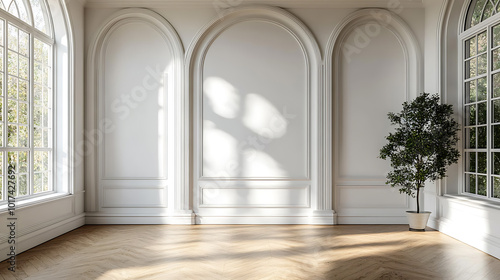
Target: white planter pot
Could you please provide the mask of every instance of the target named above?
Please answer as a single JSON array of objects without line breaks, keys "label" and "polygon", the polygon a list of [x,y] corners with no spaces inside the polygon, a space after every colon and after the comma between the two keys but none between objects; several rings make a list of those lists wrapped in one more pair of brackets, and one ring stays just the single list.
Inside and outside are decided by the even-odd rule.
[{"label": "white planter pot", "polygon": [[406,211],[409,223],[409,230],[412,231],[425,231],[426,226],[431,212],[425,211],[418,213],[415,211]]}]

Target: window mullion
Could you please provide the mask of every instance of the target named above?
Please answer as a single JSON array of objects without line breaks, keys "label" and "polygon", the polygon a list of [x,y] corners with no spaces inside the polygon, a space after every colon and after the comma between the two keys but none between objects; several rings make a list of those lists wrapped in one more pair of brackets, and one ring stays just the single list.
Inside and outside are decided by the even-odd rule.
[{"label": "window mullion", "polygon": [[2,117],[3,121],[2,132],[2,152],[2,163],[3,171],[2,169],[3,178],[2,176],[3,184],[3,193],[2,200],[7,200],[8,196],[7,178],[6,174],[7,166],[7,152],[5,148],[7,145],[7,108],[6,110],[7,102],[8,76],[7,77],[8,68],[7,70],[8,62],[8,26],[8,20],[4,19],[3,33],[2,35],[4,40],[3,53],[3,73],[2,102],[3,100],[2,109]]},{"label": "window mullion", "polygon": [[492,150],[492,115],[493,111],[492,100],[493,92],[491,70],[493,65],[491,51],[492,53],[493,38],[492,29],[493,25],[489,25],[487,29],[487,79],[487,117],[487,146],[486,144],[487,152],[487,172],[486,193],[486,197],[490,198],[492,197],[490,189],[492,188],[493,161]]}]

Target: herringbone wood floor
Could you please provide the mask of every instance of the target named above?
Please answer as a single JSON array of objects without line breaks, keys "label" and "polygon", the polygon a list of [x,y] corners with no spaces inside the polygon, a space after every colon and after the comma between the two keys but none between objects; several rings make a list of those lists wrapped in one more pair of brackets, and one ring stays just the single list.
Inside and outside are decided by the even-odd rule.
[{"label": "herringbone wood floor", "polygon": [[418,232],[409,232],[405,225],[322,226],[274,225],[265,226],[257,225],[204,225],[190,226],[156,225],[105,225],[101,226],[87,225],[36,247],[17,256],[18,267],[15,273],[8,271],[6,262],[0,263],[0,274],[3,279],[42,279],[46,280],[109,279],[271,279],[489,279],[500,279],[500,260],[494,258],[436,231]]}]

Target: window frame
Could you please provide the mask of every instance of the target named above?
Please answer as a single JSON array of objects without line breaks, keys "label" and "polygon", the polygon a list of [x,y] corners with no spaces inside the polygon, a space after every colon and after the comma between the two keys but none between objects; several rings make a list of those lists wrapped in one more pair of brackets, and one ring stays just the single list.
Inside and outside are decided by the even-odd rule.
[{"label": "window frame", "polygon": [[[52,196],[60,191],[57,185],[56,174],[57,172],[56,159],[58,159],[57,130],[57,114],[58,110],[57,106],[58,92],[56,89],[57,81],[56,75],[57,57],[56,43],[52,19],[48,2],[44,0],[40,0],[41,4],[41,8],[44,15],[47,33],[36,28],[31,7],[26,7],[31,24],[27,23],[20,18],[13,15],[6,10],[0,8],[0,18],[2,18],[4,27],[2,35],[4,39],[3,70],[2,76],[4,80],[2,92],[4,101],[8,100],[8,58],[8,28],[9,24],[29,34],[29,75],[28,97],[29,111],[28,115],[29,143],[28,147],[8,147],[8,133],[4,133],[2,136],[4,144],[1,148],[3,154],[1,159],[5,170],[2,179],[2,197],[0,201],[0,208],[6,207],[8,198],[6,172],[8,163],[7,156],[9,151],[23,150],[29,152],[28,163],[28,194],[22,196],[16,197],[16,201],[23,203],[43,198]],[[34,146],[34,111],[35,107],[33,94],[35,83],[34,73],[35,55],[35,39],[50,46],[49,55],[49,76],[48,86],[51,91],[51,97],[49,101],[49,119],[48,128],[50,128],[48,147],[38,148]],[[49,176],[48,178],[49,190],[34,194],[34,151],[49,151],[48,168]],[[3,132],[8,132],[8,121],[7,117],[8,113],[5,102],[3,106],[3,110],[2,114],[4,127]],[[29,0],[24,1],[25,6],[29,4]]]},{"label": "window frame", "polygon": [[[500,97],[493,97],[493,75],[499,73],[500,76],[500,68],[493,70],[493,51],[500,50],[500,45],[493,47],[493,40],[492,31],[495,26],[500,26],[500,13],[496,13],[473,26],[468,26],[467,19],[458,37],[459,47],[459,70],[460,76],[459,80],[460,100],[462,116],[461,120],[463,123],[462,128],[462,147],[463,163],[460,171],[462,184],[458,193],[471,197],[498,203],[500,199],[493,197],[494,193],[494,186],[493,182],[494,178],[500,178],[500,175],[495,175],[493,169],[493,153],[500,153],[500,148],[495,149],[492,142],[492,130],[494,126],[492,118],[493,108],[492,104],[494,100],[500,100]],[[476,101],[472,102],[468,102],[466,82],[471,81],[477,81],[485,77],[486,79],[486,123],[481,126],[478,122],[479,111],[476,108],[476,124],[472,125],[468,125],[468,116],[467,105],[481,103],[477,100],[478,92],[478,88],[476,85]],[[467,72],[466,61],[480,57],[477,46],[477,38],[476,41],[476,55],[470,55],[467,59],[467,53],[466,42],[470,39],[478,36],[484,32],[487,34],[486,51],[487,60],[486,69],[486,73],[482,74],[477,73],[474,77],[467,78]],[[466,170],[469,164],[469,159],[466,155],[471,152],[475,153],[486,152],[486,196],[478,195],[478,179],[476,179],[476,193],[471,193],[467,191],[468,185],[469,184],[467,174],[484,174],[478,172],[479,162],[479,155],[476,156],[474,173]],[[479,128],[477,127],[486,126],[486,148],[478,148],[478,130],[476,130],[476,144],[475,148],[467,148],[469,140],[467,133],[469,127]],[[472,0],[469,4],[464,16],[466,20],[471,12],[473,12],[476,1]],[[477,61],[476,66],[476,72],[479,64]],[[500,125],[500,123],[495,123],[496,125]]]}]

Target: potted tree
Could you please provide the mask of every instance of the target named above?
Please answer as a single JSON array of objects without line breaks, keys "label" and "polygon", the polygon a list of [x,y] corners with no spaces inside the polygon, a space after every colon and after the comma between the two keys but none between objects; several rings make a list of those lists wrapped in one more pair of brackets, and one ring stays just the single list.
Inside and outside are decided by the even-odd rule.
[{"label": "potted tree", "polygon": [[456,147],[458,140],[457,131],[459,130],[458,123],[452,118],[453,110],[452,105],[440,104],[439,96],[424,93],[412,101],[403,103],[403,110],[399,113],[389,113],[388,117],[392,125],[396,126],[395,130],[386,137],[388,142],[380,151],[380,158],[390,160],[392,169],[387,175],[386,183],[399,188],[400,193],[404,193],[416,199],[416,211],[407,211],[410,229],[416,231],[424,231],[431,212],[421,211],[420,206],[420,189],[424,187],[425,181],[433,181],[446,177],[446,168],[450,165],[457,162],[459,157],[459,152]]}]

